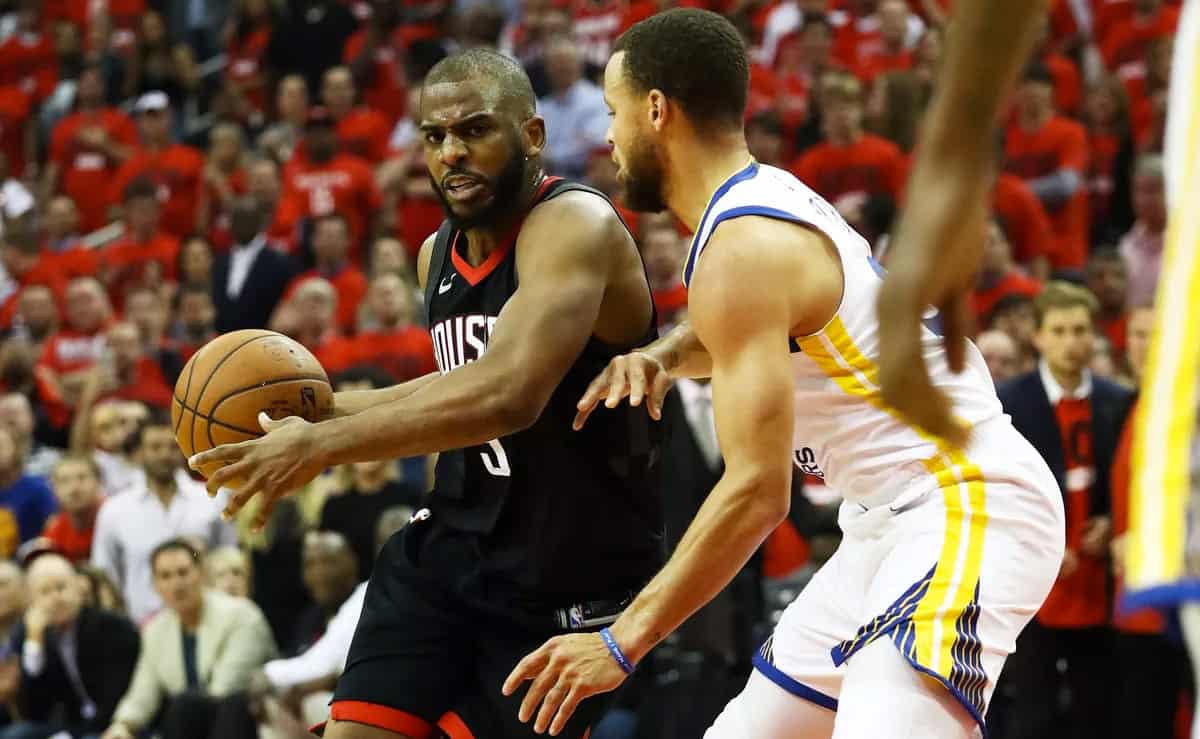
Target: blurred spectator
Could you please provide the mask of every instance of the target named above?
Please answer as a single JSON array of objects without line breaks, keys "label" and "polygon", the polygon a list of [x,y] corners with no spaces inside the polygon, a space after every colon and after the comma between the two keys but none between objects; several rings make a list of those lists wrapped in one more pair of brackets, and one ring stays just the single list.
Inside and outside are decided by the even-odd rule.
[{"label": "blurred spectator", "polygon": [[339,153],[333,118],[323,107],[310,110],[305,132],[303,156],[298,155],[286,166],[284,198],[295,198],[303,218],[311,219],[337,212],[346,219],[352,232],[351,260],[361,264],[363,239],[367,236],[375,216],[382,205],[382,197],[376,186],[374,175],[365,161],[351,154]]},{"label": "blurred spectator", "polygon": [[879,32],[879,43],[868,48],[858,59],[854,71],[864,83],[871,84],[881,73],[909,70],[913,63],[913,55],[909,43],[908,28],[910,12],[906,0],[883,0],[879,3],[877,12]]},{"label": "blurred spectator", "polygon": [[92,276],[98,267],[97,251],[83,244],[80,232],[79,212],[73,199],[65,195],[57,195],[49,199],[42,215],[41,224],[43,231],[43,255],[59,270],[61,278],[68,279],[84,276]]},{"label": "blurred spectator", "polygon": [[30,599],[23,623],[13,641],[13,650],[21,654],[22,682],[18,702],[23,720],[0,732],[2,739],[46,739],[64,736],[96,736],[109,725],[116,707],[130,683],[139,654],[139,636],[135,627],[123,616],[86,605],[77,573],[67,559],[52,552],[37,557],[29,566],[27,580]]},{"label": "blurred spectator", "polygon": [[8,430],[15,443],[26,474],[48,478],[61,456],[61,452],[38,442],[34,437],[35,421],[33,410],[28,397],[21,393],[0,394],[0,427]]},{"label": "blurred spectator", "polygon": [[971,300],[972,308],[977,322],[982,322],[983,318],[992,312],[999,300],[1013,293],[1036,297],[1042,288],[1042,283],[1015,266],[1010,245],[1003,229],[996,220],[992,218],[987,225],[984,251]]},{"label": "blurred spectator", "polygon": [[384,236],[376,240],[371,255],[370,276],[374,278],[384,274],[393,274],[400,278],[407,285],[413,289],[415,295],[421,296],[420,290],[416,287],[414,271],[408,256],[408,250],[405,244],[397,238]]},{"label": "blurred spectator", "polygon": [[93,458],[80,455],[71,455],[61,459],[54,467],[50,480],[59,509],[47,522],[42,535],[54,545],[55,550],[75,564],[90,560],[96,519],[102,500],[101,475],[100,468]]},{"label": "blurred spectator", "polygon": [[905,175],[904,157],[893,143],[863,131],[863,104],[861,83],[849,75],[829,76],[822,94],[823,120],[826,141],[805,152],[791,167],[793,173],[807,185],[837,206],[842,197],[882,194],[897,200]]},{"label": "blurred spectator", "polygon": [[1147,48],[1144,60],[1124,65],[1114,72],[1121,82],[1128,100],[1128,116],[1134,142],[1143,150],[1150,140],[1158,103],[1165,98],[1170,79],[1174,37],[1166,36],[1152,41]]},{"label": "blurred spectator", "polygon": [[54,496],[44,478],[27,474],[22,470],[22,461],[12,434],[5,428],[0,428],[0,556],[11,557],[20,545],[38,536],[44,528],[46,521],[54,512],[57,506]]},{"label": "blurred spectator", "polygon": [[263,158],[256,161],[247,168],[248,194],[258,202],[267,218],[266,234],[279,250],[291,253],[296,250],[300,227],[301,211],[299,203],[294,199],[283,199],[282,194],[282,181],[279,165],[272,160]]},{"label": "blurred spectator", "polygon": [[1036,278],[1044,280],[1050,277],[1050,264],[1049,255],[1055,247],[1053,230],[1044,206],[1021,178],[1006,172],[998,172],[993,190],[992,207],[995,218],[1004,224],[1004,229],[1010,240],[1014,260]]},{"label": "blurred spectator", "polygon": [[103,248],[99,257],[99,275],[106,283],[114,306],[122,311],[126,295],[137,287],[160,288],[165,281],[175,281],[178,261],[179,239],[160,228],[160,207],[159,194],[154,182],[145,176],[130,181],[124,192],[124,231],[121,237]]},{"label": "blurred spectator", "polygon": [[[138,143],[137,127],[126,114],[107,105],[103,69],[93,64],[83,67],[78,80],[75,111],[58,122],[52,132],[49,158],[42,183],[43,199],[48,201],[53,194],[60,192],[69,198],[78,210],[76,227],[55,226],[58,233],[51,236],[51,248],[57,252],[64,251],[64,245],[58,246],[53,242],[77,231],[92,232],[108,223],[109,187],[121,166],[133,153]],[[64,214],[59,216],[62,222],[68,221]]]},{"label": "blurred spectator", "polygon": [[891,71],[875,76],[866,105],[865,115],[870,131],[894,143],[903,153],[911,152],[916,142],[919,121],[933,90],[910,71]]},{"label": "blurred spectator", "polygon": [[137,328],[142,346],[146,354],[158,361],[168,382],[173,384],[182,365],[178,357],[166,344],[166,333],[171,316],[168,302],[164,295],[164,290],[148,286],[140,286],[128,292],[125,303],[124,319],[134,324]]},{"label": "blurred spectator", "polygon": [[350,233],[346,220],[336,213],[316,218],[313,225],[312,244],[316,264],[314,268],[297,276],[291,283],[284,295],[284,300],[288,300],[297,287],[307,280],[320,277],[330,282],[338,293],[337,321],[341,331],[349,335],[355,331],[359,306],[367,292],[367,280],[362,271],[348,260]]},{"label": "blurred spectator", "polygon": [[1036,313],[1033,299],[1024,294],[1016,293],[1002,298],[997,302],[985,324],[986,328],[999,330],[1011,337],[1018,346],[1019,356],[1019,372],[1027,372],[1037,367],[1038,353],[1034,343],[1034,335],[1036,331]]},{"label": "blurred spectator", "polygon": [[210,288],[206,285],[184,284],[176,295],[178,323],[173,334],[174,342],[179,351],[180,357],[185,363],[201,347],[217,336],[215,325],[216,313]]},{"label": "blurred spectator", "polygon": [[[0,45],[0,85],[15,87],[27,97],[30,105],[39,105],[53,90],[58,80],[57,56],[55,52],[53,39],[47,32],[51,26],[45,20],[42,0],[20,0],[17,4],[17,25],[15,33]],[[19,161],[13,161],[14,170],[20,174],[22,168]]]},{"label": "blurred spectator", "polygon": [[1122,239],[1119,246],[1120,255],[1124,259],[1128,274],[1128,304],[1152,304],[1161,268],[1163,244],[1166,226],[1166,208],[1164,192],[1163,161],[1160,155],[1151,154],[1139,157],[1135,165],[1133,180],[1133,207],[1136,220],[1132,228]]},{"label": "blurred spectator", "polygon": [[158,356],[147,353],[137,327],[130,322],[119,322],[110,327],[106,335],[107,353],[102,368],[101,381],[104,395],[142,403],[152,408],[168,411],[171,401],[171,387],[178,374],[179,366],[175,365],[175,377],[169,381]]},{"label": "blurred spectator", "polygon": [[346,42],[355,31],[357,24],[347,5],[331,0],[288,0],[281,18],[274,27],[264,60],[275,73],[282,75],[296,74],[305,80],[309,90],[318,90],[323,72],[341,62]]},{"label": "blurred spectator", "polygon": [[1127,98],[1117,77],[1106,76],[1088,88],[1084,108],[1084,120],[1087,126],[1090,163],[1088,178],[1089,203],[1093,234],[1104,236],[1109,229],[1109,221],[1113,208],[1112,200],[1116,184],[1116,167],[1123,148],[1131,145],[1131,134]]},{"label": "blurred spectator", "polygon": [[242,329],[265,327],[294,274],[294,269],[289,258],[268,245],[268,239],[264,231],[265,223],[264,212],[259,202],[250,196],[236,200],[230,213],[230,230],[234,245],[228,254],[220,254],[214,260],[212,267],[212,289],[213,303],[216,309],[216,329],[221,333]]},{"label": "blurred spectator", "polygon": [[610,57],[612,47],[618,35],[626,3],[609,0],[580,0],[566,6],[572,11],[571,26],[573,33],[579,44],[580,57],[585,64],[595,70],[602,70]]},{"label": "blurred spectator", "polygon": [[50,287],[35,284],[23,288],[18,298],[10,338],[17,338],[29,343],[38,350],[46,339],[57,331],[59,322],[57,297]]},{"label": "blurred spectator", "polygon": [[13,327],[23,286],[46,285],[56,297],[63,293],[64,280],[52,258],[41,251],[36,236],[30,228],[10,228],[0,239],[0,325],[9,328]]},{"label": "blurred spectator", "polygon": [[234,199],[247,191],[246,159],[243,130],[236,124],[225,121],[213,127],[209,134],[209,152],[204,168],[204,185],[201,191],[198,220],[203,232],[218,219],[227,220],[227,213]]},{"label": "blurred spectator", "polygon": [[164,231],[179,238],[190,236],[196,225],[197,210],[204,182],[204,158],[198,150],[182,144],[172,143],[171,132],[173,115],[169,96],[161,90],[152,90],[141,95],[135,105],[140,133],[140,147],[119,169],[110,187],[108,196],[110,205],[121,202],[131,182],[140,178],[147,178],[153,183],[162,206],[162,227]]},{"label": "blurred spectator", "polygon": [[[199,552],[184,539],[171,539],[155,547],[142,567],[153,570],[154,585],[167,607],[147,623],[142,632],[142,647],[132,683],[117,708],[112,725],[104,732],[103,739],[132,739],[150,726],[161,709],[163,713],[158,727],[163,739],[232,739],[246,736],[244,696],[250,675],[275,654],[275,643],[260,609],[251,601],[205,588]],[[254,737],[252,720],[248,737]]]},{"label": "blurred spectator", "polygon": [[386,509],[399,504],[417,506],[423,493],[422,488],[397,479],[396,465],[392,460],[350,464],[344,474],[348,479],[348,485],[341,494],[328,497],[321,511],[319,528],[324,531],[338,532],[349,542],[358,564],[357,570],[359,578],[365,580],[372,571],[376,549],[374,545],[376,525]]},{"label": "blurred spectator", "polygon": [[[746,141],[751,154],[760,163],[781,168],[785,168],[783,129],[781,120],[777,114],[769,110],[755,115],[747,120],[745,126]],[[606,147],[603,156],[610,163],[614,182],[615,182],[616,167],[611,162],[611,157]],[[611,197],[616,197],[618,192],[601,189]],[[593,171],[589,168],[589,183]]]},{"label": "blurred spectator", "polygon": [[100,370],[93,369],[89,373],[79,410],[71,432],[71,452],[79,454],[91,455],[101,469],[101,478],[105,494],[111,496],[136,484],[142,474],[134,455],[131,443],[137,428],[147,417],[148,411],[144,405],[135,401],[109,400],[98,403]]},{"label": "blurred spectator", "polygon": [[357,92],[351,70],[344,66],[335,66],[324,73],[320,99],[335,123],[338,147],[341,152],[359,157],[368,162],[382,162],[386,156],[392,124],[383,114],[371,108],[356,104]]},{"label": "blurred spectator", "polygon": [[1100,41],[1100,50],[1106,67],[1114,72],[1124,64],[1142,59],[1149,44],[1157,39],[1173,35],[1178,24],[1179,8],[1159,0],[1132,0],[1133,12],[1129,17],[1116,22]]},{"label": "blurred spectator", "polygon": [[79,574],[85,603],[89,606],[119,614],[126,615],[126,609],[120,593],[105,572],[86,563],[78,563],[75,568]]},{"label": "blurred spectator", "polygon": [[144,95],[153,92],[161,92],[167,99],[161,104],[163,109],[171,106],[181,111],[190,97],[196,93],[199,83],[199,73],[194,56],[193,47],[187,43],[174,41],[169,35],[163,18],[158,12],[148,11],[141,15],[131,70],[132,86],[135,94]]},{"label": "blurred spectator", "polygon": [[275,105],[275,121],[260,137],[258,146],[266,155],[274,158],[276,162],[284,162],[290,159],[304,131],[309,109],[309,95],[307,86],[303,77],[299,75],[287,75],[280,80],[276,88]]},{"label": "blurred spectator", "polygon": [[577,179],[585,172],[589,153],[597,147],[605,145],[609,121],[602,91],[595,83],[583,77],[583,65],[580,48],[574,40],[565,35],[549,40],[546,49],[546,68],[550,84],[550,93],[538,100],[538,112],[546,120],[546,145],[543,151],[548,170],[560,176]]},{"label": "blurred spectator", "polygon": [[1110,342],[1113,359],[1124,355],[1126,344],[1127,297],[1129,280],[1124,262],[1116,249],[1107,246],[1096,249],[1089,258],[1085,270],[1085,284],[1097,299],[1099,305],[1096,321],[1097,327]]},{"label": "blurred spectator", "polygon": [[228,24],[236,0],[185,0],[165,4],[171,37],[193,49],[198,61],[206,61],[218,51],[218,32]]},{"label": "blurred spectator", "polygon": [[213,251],[211,245],[202,237],[197,236],[185,240],[180,247],[177,270],[180,285],[207,286],[211,284],[212,276]]},{"label": "blurred spectator", "polygon": [[[304,538],[301,565],[302,579],[314,605],[302,613],[295,614],[292,641],[283,648],[284,654],[295,655],[308,649],[324,632],[329,621],[352,593],[361,580],[357,563],[356,553],[342,533],[334,531],[308,531]],[[372,517],[371,526],[358,528],[370,532],[364,548],[369,558],[374,556],[373,543],[376,516]]]},{"label": "blurred spectator", "polygon": [[73,279],[66,291],[66,325],[46,340],[36,367],[38,395],[46,412],[49,423],[56,429],[66,429],[83,385],[85,371],[90,368],[101,355],[104,348],[104,333],[111,318],[111,308],[100,283],[92,277]]},{"label": "blurred spectator", "polygon": [[682,282],[683,262],[687,254],[688,242],[678,233],[672,215],[664,214],[645,214],[640,218],[638,240],[658,316],[660,326],[674,326],[687,309],[687,291]]},{"label": "blurred spectator", "polygon": [[1152,305],[1140,305],[1130,309],[1127,323],[1125,363],[1130,375],[1134,388],[1140,385],[1148,354],[1150,340],[1154,319],[1154,310]]},{"label": "blurred spectator", "polygon": [[1050,28],[1048,22],[1044,22],[1040,31],[1041,37],[1035,46],[1034,57],[1046,67],[1051,77],[1054,89],[1054,104],[1057,111],[1062,114],[1074,116],[1078,113],[1082,91],[1082,82],[1080,73],[1074,61],[1069,57],[1061,53],[1051,41],[1049,34]]},{"label": "blurred spectator", "polygon": [[1026,70],[1017,95],[1016,115],[1006,134],[1006,170],[1022,178],[1042,203],[1050,216],[1056,235],[1056,247],[1048,256],[1054,270],[1079,270],[1086,259],[1088,230],[1088,200],[1085,180],[1088,158],[1086,132],[1080,124],[1056,114],[1054,109],[1052,81],[1044,65],[1036,63]]},{"label": "blurred spectator", "polygon": [[336,327],[337,292],[331,283],[320,277],[313,277],[299,284],[287,301],[282,302],[269,323],[271,329],[287,334],[307,347],[315,356],[328,373],[332,374],[348,368],[356,362],[357,352],[354,342],[343,336]]},{"label": "blurred spectator", "polygon": [[236,111],[238,121],[260,127],[267,110],[267,71],[261,61],[270,43],[272,29],[279,19],[275,5],[269,0],[236,0],[233,15],[224,29],[226,67],[222,82],[222,91],[229,99],[231,108]]},{"label": "blurred spectator", "polygon": [[766,16],[759,49],[758,61],[769,67],[774,66],[779,44],[786,38],[802,28],[807,20],[812,17],[825,17],[829,10],[830,0],[784,0],[773,7]]},{"label": "blurred spectator", "polygon": [[372,279],[367,295],[363,329],[355,340],[358,348],[356,362],[368,364],[384,370],[397,384],[436,371],[431,338],[428,331],[414,323],[415,302],[410,288],[395,272],[382,272]]},{"label": "blurred spectator", "polygon": [[456,37],[462,49],[478,48],[479,47],[496,50],[505,24],[505,15],[502,10],[487,2],[480,2],[466,9],[460,8],[456,20]]},{"label": "blurred spectator", "polygon": [[14,561],[0,558],[0,644],[11,645],[13,637],[21,625],[26,602],[26,593],[24,573]]},{"label": "blurred spectator", "polygon": [[[1066,553],[1058,580],[1035,619],[1023,630],[1008,668],[1016,693],[1008,736],[1015,738],[1054,736],[1061,709],[1058,697],[1063,687],[1071,691],[1067,716],[1074,731],[1094,736],[1107,735],[1112,715],[1109,693],[1111,668],[1107,555],[1111,529],[1109,487],[1109,472],[1120,432],[1133,400],[1130,392],[1115,383],[1092,375],[1088,368],[1094,344],[1097,301],[1085,288],[1053,281],[1037,299],[1037,343],[1043,357],[1038,370],[1021,376],[1000,389],[999,396],[1015,427],[1037,448],[1059,481],[1066,508]],[[1066,660],[1066,674],[1059,673],[1059,662]]]},{"label": "blurred spectator", "polygon": [[[10,229],[32,232],[35,207],[35,198],[26,185],[9,166],[10,156],[0,151],[0,236]],[[0,124],[9,125],[3,119],[0,110]]]},{"label": "blurred spectator", "polygon": [[[32,398],[37,392],[35,377],[35,362],[41,351],[41,347],[35,346],[28,341],[17,337],[0,343],[0,387],[7,392],[20,392]],[[48,426],[40,431],[46,439],[56,440],[62,430]]]},{"label": "blurred spectator", "polygon": [[986,361],[993,382],[996,386],[1000,386],[1020,374],[1020,357],[1017,344],[1009,335],[1001,331],[993,329],[982,332],[974,341]]},{"label": "blurred spectator", "polygon": [[[883,45],[883,3],[876,0],[844,3],[847,18],[838,25],[835,49],[835,56],[839,62],[847,68],[854,69],[872,56],[878,54]],[[906,46],[914,46],[922,36],[926,26],[918,14],[905,12],[904,19],[906,30],[904,37]],[[890,19],[893,24],[898,20],[898,13],[894,13]]]},{"label": "blurred spectator", "polygon": [[92,563],[105,571],[121,588],[131,616],[140,624],[162,605],[152,581],[150,553],[163,542],[178,536],[195,536],[210,548],[235,544],[236,538],[233,528],[220,519],[218,506],[211,502],[201,484],[190,481],[181,469],[182,459],[169,418],[152,417],[136,431],[133,443],[144,474],[134,486],[112,497],[102,506],[96,522]]},{"label": "blurred spectator", "polygon": [[924,84],[932,85],[936,79],[940,66],[944,41],[944,34],[941,28],[937,26],[931,26],[925,30],[915,48],[914,57],[913,71]]},{"label": "blurred spectator", "polygon": [[252,564],[247,554],[238,547],[222,547],[211,552],[204,557],[205,571],[208,586],[227,595],[244,598],[251,598]]},{"label": "blurred spectator", "polygon": [[1094,338],[1093,349],[1088,367],[1092,375],[1118,381],[1121,380],[1114,357],[1111,341],[1101,333],[1097,333]]},{"label": "blurred spectator", "polygon": [[404,115],[406,103],[405,41],[401,24],[401,6],[392,0],[370,0],[371,13],[364,26],[347,40],[342,59],[352,72],[358,89],[362,90],[362,101],[367,107],[384,115],[390,125],[395,123]]}]

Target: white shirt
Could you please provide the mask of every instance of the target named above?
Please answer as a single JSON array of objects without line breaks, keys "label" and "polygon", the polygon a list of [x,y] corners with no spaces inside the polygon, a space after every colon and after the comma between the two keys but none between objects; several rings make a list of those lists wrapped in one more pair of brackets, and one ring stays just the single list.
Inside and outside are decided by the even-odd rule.
[{"label": "white shirt", "polygon": [[551,164],[554,174],[570,177],[581,176],[586,168],[588,158],[594,149],[606,146],[607,131],[609,123],[602,90],[588,79],[580,79],[564,92],[547,95],[538,101],[538,112],[546,121],[546,140],[545,153]]},{"label": "white shirt", "polygon": [[368,582],[362,582],[351,594],[328,623],[323,635],[304,653],[293,658],[272,660],[263,667],[264,673],[274,688],[281,690],[341,673],[344,668],[353,636],[359,620]]},{"label": "white shirt", "polygon": [[177,491],[167,507],[148,489],[143,475],[128,489],[108,499],[101,507],[96,520],[91,562],[109,575],[121,590],[126,600],[131,618],[139,625],[161,607],[161,601],[153,586],[150,556],[154,548],[168,539],[183,536],[196,536],[211,549],[236,545],[236,530],[220,518],[221,500],[209,500],[203,485],[177,474]]},{"label": "white shirt", "polygon": [[1053,408],[1065,397],[1072,399],[1085,399],[1090,397],[1093,385],[1092,374],[1089,369],[1084,369],[1082,381],[1073,393],[1068,394],[1064,388],[1056,381],[1045,360],[1040,360],[1038,367],[1040,377],[1050,404]]},{"label": "white shirt", "polygon": [[715,422],[712,405],[712,393],[711,384],[698,382],[688,379],[681,379],[676,383],[687,420],[696,441],[710,469],[716,470],[721,462],[721,454],[715,428]]},{"label": "white shirt", "polygon": [[249,244],[236,246],[230,252],[230,265],[226,289],[227,296],[232,300],[236,300],[242,291],[251,269],[258,255],[267,243],[264,234],[259,234]]}]

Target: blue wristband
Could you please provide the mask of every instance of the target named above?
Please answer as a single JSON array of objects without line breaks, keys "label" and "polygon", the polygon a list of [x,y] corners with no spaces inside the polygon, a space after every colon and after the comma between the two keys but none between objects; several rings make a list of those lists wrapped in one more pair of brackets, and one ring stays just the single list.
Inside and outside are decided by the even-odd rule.
[{"label": "blue wristband", "polygon": [[608,628],[603,628],[599,633],[613,658],[627,675],[633,673],[635,668],[629,661],[623,653],[610,632]]}]

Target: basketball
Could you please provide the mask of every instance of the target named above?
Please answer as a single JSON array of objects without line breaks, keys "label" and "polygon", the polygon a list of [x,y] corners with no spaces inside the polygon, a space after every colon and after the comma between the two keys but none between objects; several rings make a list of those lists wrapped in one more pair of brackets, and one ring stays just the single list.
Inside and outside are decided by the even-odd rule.
[{"label": "basketball", "polygon": [[[333,404],[333,391],[323,367],[303,345],[279,333],[263,330],[241,330],[219,336],[198,350],[184,367],[175,387],[172,405],[172,422],[179,448],[187,458],[220,445],[248,440],[264,435],[257,418],[263,412],[275,419],[296,415],[314,423],[330,416]],[[198,470],[207,477],[218,467]],[[235,479],[228,487],[238,487],[241,481]]]}]

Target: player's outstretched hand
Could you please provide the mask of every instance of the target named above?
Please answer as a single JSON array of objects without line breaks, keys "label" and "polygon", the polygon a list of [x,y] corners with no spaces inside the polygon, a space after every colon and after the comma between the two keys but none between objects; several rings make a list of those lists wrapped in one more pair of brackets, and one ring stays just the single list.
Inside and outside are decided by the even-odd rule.
[{"label": "player's outstretched hand", "polygon": [[261,494],[265,500],[254,521],[254,528],[259,529],[265,525],[278,499],[291,491],[301,488],[318,475],[325,466],[316,453],[318,446],[313,424],[294,416],[276,420],[260,412],[259,422],[265,433],[263,437],[243,442],[223,445],[192,456],[187,463],[194,470],[200,470],[207,465],[220,464],[220,468],[208,477],[207,488],[210,498],[232,481],[241,480],[242,484],[231,496],[222,515],[231,519],[253,496]]},{"label": "player's outstretched hand", "polygon": [[502,691],[507,697],[513,695],[524,681],[533,680],[519,708],[519,719],[525,723],[535,716],[534,731],[539,734],[548,731],[551,736],[557,736],[564,728],[580,702],[589,696],[614,690],[624,681],[626,674],[613,658],[600,635],[595,633],[558,635],[520,661],[505,681]]},{"label": "player's outstretched hand", "polygon": [[594,409],[603,398],[606,408],[615,408],[623,398],[628,397],[631,406],[638,406],[645,400],[648,413],[655,420],[661,420],[663,401],[673,381],[660,361],[647,352],[636,351],[631,353],[614,357],[607,366],[591,383],[577,404],[578,411],[573,423],[574,430],[580,430]]}]

